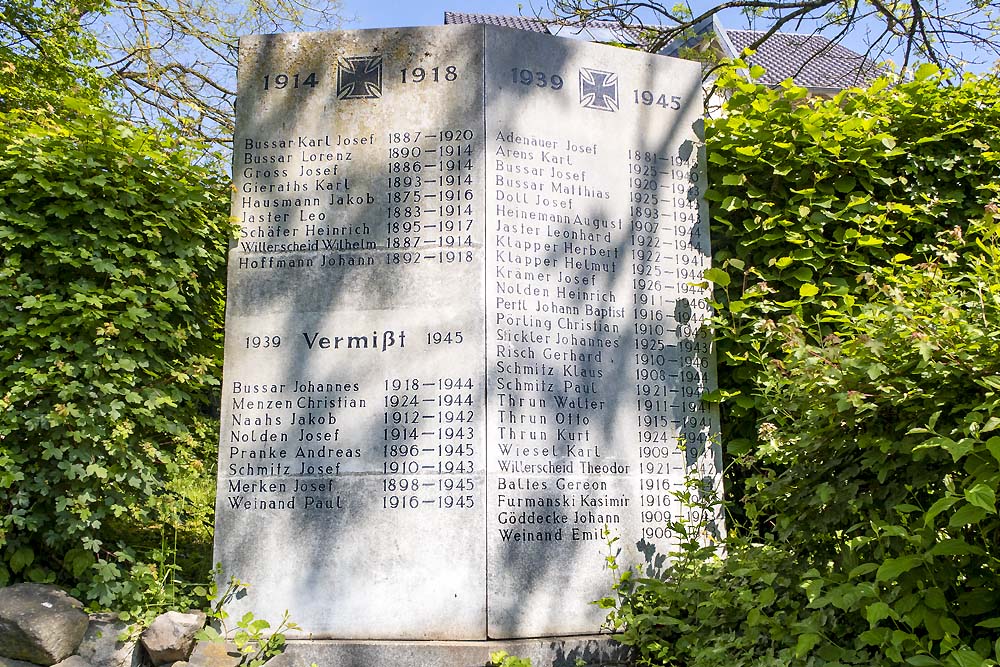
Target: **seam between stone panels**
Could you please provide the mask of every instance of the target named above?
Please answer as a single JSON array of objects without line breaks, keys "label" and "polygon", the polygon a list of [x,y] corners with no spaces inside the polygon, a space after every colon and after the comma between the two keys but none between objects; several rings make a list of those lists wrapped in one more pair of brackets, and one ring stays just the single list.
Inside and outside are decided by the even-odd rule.
[{"label": "seam between stone panels", "polygon": [[490,628],[489,567],[490,556],[489,535],[489,456],[488,448],[489,439],[489,356],[488,352],[489,328],[489,319],[487,311],[489,274],[487,264],[489,260],[487,219],[488,213],[488,206],[486,194],[487,180],[487,145],[488,139],[487,120],[487,64],[489,31],[484,24],[483,29],[481,65],[482,73],[481,126],[483,131],[481,172],[483,179],[482,195],[483,247],[482,277],[483,291],[483,341],[484,385],[483,389],[484,423],[483,435],[484,439],[484,478],[483,499],[485,551],[484,596],[485,619],[484,636],[489,640]]}]

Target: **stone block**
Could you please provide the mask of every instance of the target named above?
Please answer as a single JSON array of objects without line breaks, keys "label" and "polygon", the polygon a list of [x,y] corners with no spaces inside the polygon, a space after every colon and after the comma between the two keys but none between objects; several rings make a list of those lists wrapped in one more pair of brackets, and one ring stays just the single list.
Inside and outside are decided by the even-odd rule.
[{"label": "stone block", "polygon": [[81,610],[82,604],[55,586],[23,583],[0,589],[0,656],[45,665],[52,665],[72,655],[80,645],[89,621],[87,615]]},{"label": "stone block", "polygon": [[52,667],[95,667],[93,664],[79,655],[73,655],[57,663]]},{"label": "stone block", "polygon": [[38,667],[37,663],[22,661],[0,656],[0,667]]},{"label": "stone block", "polygon": [[582,660],[585,667],[607,667],[627,664],[628,651],[606,636],[577,636],[548,639],[471,642],[457,642],[439,641],[432,642],[344,641],[291,641],[284,652],[267,663],[267,667],[309,667],[313,664],[335,667],[345,666],[368,667],[387,665],[430,667],[483,667],[488,664],[492,653],[501,650],[515,656],[531,659],[533,667],[577,667],[577,659]]},{"label": "stone block", "polygon": [[190,667],[238,667],[242,656],[233,644],[223,642],[217,643],[201,641],[197,643],[187,662]]},{"label": "stone block", "polygon": [[206,616],[203,612],[183,613],[175,611],[169,611],[158,616],[142,634],[140,640],[154,665],[160,665],[189,659],[195,645],[194,635],[205,625]]},{"label": "stone block", "polygon": [[139,667],[142,655],[135,642],[118,642],[118,637],[128,629],[128,625],[120,620],[113,614],[93,614],[83,639],[77,652],[82,657],[87,660],[95,667]]}]

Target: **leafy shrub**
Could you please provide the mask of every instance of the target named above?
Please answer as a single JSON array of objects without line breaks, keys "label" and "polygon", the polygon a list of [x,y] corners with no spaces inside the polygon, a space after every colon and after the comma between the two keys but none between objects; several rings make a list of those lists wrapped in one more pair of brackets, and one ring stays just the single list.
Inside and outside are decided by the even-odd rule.
[{"label": "leafy shrub", "polygon": [[99,55],[98,42],[81,19],[88,14],[105,12],[110,4],[105,0],[5,0],[0,11],[0,79],[0,111],[10,111],[18,108],[45,109],[51,112],[62,109],[62,103],[68,94],[97,100],[111,83],[89,64]]},{"label": "leafy shrub", "polygon": [[[788,84],[777,90],[747,82],[731,69],[719,81],[732,89],[725,116],[707,123],[708,167],[714,265],[727,276],[728,290],[717,295],[730,316],[728,327],[718,333],[721,386],[743,394],[728,404],[726,447],[736,456],[752,453],[757,443],[756,419],[761,415],[754,402],[755,380],[767,372],[773,349],[759,328],[797,310],[811,323],[833,300],[835,308],[845,308],[870,294],[864,277],[875,267],[889,265],[897,254],[913,255],[928,249],[942,229],[963,228],[995,199],[1000,160],[997,129],[1000,125],[1000,83],[996,78],[968,80],[960,86],[948,86],[932,65],[919,69],[916,80],[890,88],[884,79],[865,91],[847,90],[833,100],[809,100],[806,90]],[[833,329],[820,322],[812,330],[820,339]],[[812,299],[822,288],[825,299]]]},{"label": "leafy shrub", "polygon": [[[12,579],[79,583],[75,593],[104,606],[117,602],[131,608],[182,570],[171,542],[188,521],[209,519],[204,508],[192,518],[190,497],[210,507],[215,429],[210,402],[219,378],[225,251],[232,231],[228,218],[228,187],[222,173],[198,162],[204,156],[166,134],[130,126],[98,106],[70,100],[61,119],[23,110],[0,114],[0,254],[0,579],[0,585]],[[205,527],[195,541],[205,542]]]},{"label": "leafy shrub", "polygon": [[738,491],[729,504],[747,523],[733,526],[723,557],[693,541],[660,573],[623,572],[608,606],[610,625],[624,631],[623,640],[636,648],[641,665],[728,666],[890,665],[984,667],[1000,661],[1000,524],[996,503],[1000,479],[1000,246],[997,221],[1000,196],[1000,86],[994,78],[950,87],[925,67],[913,83],[845,93],[833,101],[806,101],[798,88],[772,90],[729,79],[735,90],[726,118],[711,123],[707,135],[716,266],[705,275],[716,284],[721,395],[726,397],[728,448],[736,460],[726,486]]},{"label": "leafy shrub", "polygon": [[687,667],[799,665],[948,665],[952,667],[985,667],[1000,658],[1000,521],[995,500],[1000,483],[1000,227],[993,221],[969,227],[965,235],[946,231],[930,262],[902,261],[874,271],[870,280],[881,297],[853,307],[850,314],[829,312],[828,318],[842,318],[835,337],[812,341],[802,322],[792,315],[773,330],[786,354],[759,384],[773,412],[762,428],[767,444],[759,455],[775,468],[752,479],[754,512],[768,511],[775,530],[765,546],[738,535],[729,540],[726,558],[692,538],[661,575],[642,577],[629,570],[616,585],[617,597],[606,599],[611,627],[624,631],[621,641],[636,648],[640,665],[683,665]]}]

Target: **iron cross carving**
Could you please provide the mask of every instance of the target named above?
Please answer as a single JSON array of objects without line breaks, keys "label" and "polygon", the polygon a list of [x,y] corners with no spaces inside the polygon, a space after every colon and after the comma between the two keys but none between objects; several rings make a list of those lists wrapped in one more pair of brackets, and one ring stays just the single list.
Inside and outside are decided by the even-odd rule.
[{"label": "iron cross carving", "polygon": [[618,81],[616,73],[586,68],[581,68],[579,73],[580,95],[580,102],[583,107],[614,112],[619,108],[618,93]]},{"label": "iron cross carving", "polygon": [[337,99],[371,99],[381,97],[382,89],[382,56],[374,55],[370,56],[346,57],[339,59],[337,78]]}]

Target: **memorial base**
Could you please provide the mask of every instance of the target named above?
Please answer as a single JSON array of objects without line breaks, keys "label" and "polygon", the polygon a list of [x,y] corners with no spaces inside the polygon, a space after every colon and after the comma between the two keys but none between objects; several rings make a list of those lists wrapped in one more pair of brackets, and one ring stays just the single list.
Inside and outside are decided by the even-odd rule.
[{"label": "memorial base", "polygon": [[394,667],[483,667],[490,664],[490,654],[502,650],[513,656],[530,659],[533,667],[608,667],[628,664],[628,649],[606,635],[549,638],[485,641],[360,641],[350,640],[294,641],[290,640],[284,653],[268,663],[269,667],[309,667],[314,664],[320,667],[380,667],[390,665]]}]

